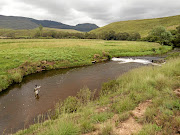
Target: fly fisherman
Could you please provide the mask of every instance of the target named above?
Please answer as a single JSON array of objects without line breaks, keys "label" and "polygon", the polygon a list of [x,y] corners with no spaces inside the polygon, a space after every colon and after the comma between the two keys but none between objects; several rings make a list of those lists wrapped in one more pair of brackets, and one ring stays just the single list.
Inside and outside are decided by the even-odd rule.
[{"label": "fly fisherman", "polygon": [[34,91],[35,95],[35,96],[37,99],[39,95],[38,95],[40,90],[38,90],[42,87],[40,86],[35,85]]}]

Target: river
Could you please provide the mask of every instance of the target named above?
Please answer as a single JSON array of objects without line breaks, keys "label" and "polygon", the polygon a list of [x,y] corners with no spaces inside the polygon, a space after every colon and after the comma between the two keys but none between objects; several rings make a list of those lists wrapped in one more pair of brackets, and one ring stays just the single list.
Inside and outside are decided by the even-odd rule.
[{"label": "river", "polygon": [[[135,58],[150,60],[144,63],[140,60],[131,61],[134,59],[128,59],[128,61],[118,60],[110,61],[108,62],[95,64],[91,66],[81,67],[77,68],[63,69],[49,71],[45,71],[40,73],[34,74],[24,77],[23,82],[19,84],[15,84],[10,87],[5,91],[0,93],[0,134],[14,133],[20,129],[27,128],[29,125],[34,123],[34,119],[40,114],[46,113],[49,109],[53,109],[55,105],[60,99],[63,100],[69,96],[75,96],[80,89],[86,86],[91,90],[97,89],[98,92],[101,88],[102,83],[106,82],[109,80],[115,79],[124,73],[129,71],[129,70],[150,64],[152,59],[158,59],[155,57],[137,57]],[[42,86],[39,93],[39,99],[35,98],[33,89],[36,84]]]}]

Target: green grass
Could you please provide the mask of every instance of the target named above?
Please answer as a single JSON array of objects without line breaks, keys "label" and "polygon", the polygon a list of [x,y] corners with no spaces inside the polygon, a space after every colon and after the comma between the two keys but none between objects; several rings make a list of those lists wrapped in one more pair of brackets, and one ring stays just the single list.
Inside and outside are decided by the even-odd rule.
[{"label": "green grass", "polygon": [[140,135],[154,135],[158,133],[160,130],[161,132],[161,127],[159,127],[155,124],[148,124],[144,126],[142,130],[137,134]]},{"label": "green grass", "polygon": [[[172,48],[167,46],[162,46],[156,43],[141,42],[125,41],[116,41],[92,40],[88,40],[66,39],[15,39],[17,40],[9,39],[1,39],[0,42],[0,91],[7,88],[10,84],[14,82],[18,83],[22,81],[23,76],[28,74],[35,73],[39,68],[45,67],[45,70],[49,70],[51,69],[72,67],[79,66],[88,65],[92,64],[91,61],[95,60],[99,61],[107,59],[111,56],[115,57],[118,56],[136,56],[145,55],[158,54],[165,53]],[[44,64],[42,61],[54,62],[50,64]],[[98,58],[94,57],[95,53]]]},{"label": "green grass", "polygon": [[103,112],[101,113],[96,113],[92,115],[94,116],[91,116],[92,123],[100,123],[106,121],[106,120],[111,118],[113,115],[113,113],[111,112]]},{"label": "green grass", "polygon": [[180,15],[176,15],[178,16],[174,16],[161,18],[150,19],[136,20],[123,21],[117,22],[112,23],[100,28],[90,31],[91,32],[96,34],[100,34],[111,30],[115,31],[116,33],[123,32],[129,32],[127,33],[135,32],[139,32],[142,37],[143,37],[147,36],[149,31],[153,28],[157,26],[163,26],[167,29],[170,30],[176,29],[177,26],[180,25]]},{"label": "green grass", "polygon": [[[178,96],[173,92],[173,90],[180,87],[180,57],[166,61],[168,62],[161,67],[154,67],[150,66],[137,69],[131,71],[118,78],[115,82],[110,81],[108,88],[108,83],[104,84],[106,85],[101,91],[110,91],[102,94],[98,100],[92,101],[92,100],[85,104],[81,104],[77,109],[76,112],[70,113],[71,112],[59,113],[57,119],[45,121],[44,123],[40,123],[30,126],[30,128],[17,132],[16,135],[31,134],[51,134],[55,133],[61,134],[66,133],[71,135],[76,134],[81,134],[94,131],[95,129],[93,124],[102,124],[112,118],[113,115],[118,113],[119,118],[117,122],[121,122],[127,120],[130,115],[130,111],[134,109],[138,104],[150,99],[153,100],[151,104],[147,109],[144,116],[141,118],[136,118],[143,126],[142,130],[136,134],[143,135],[166,134],[176,134],[180,125],[180,100]],[[100,134],[112,134],[112,127],[107,125],[102,129]],[[98,107],[103,107],[108,106],[111,108],[107,111],[97,113],[96,110]],[[133,106],[129,105],[133,103]],[[63,120],[64,124],[61,124]],[[129,103],[127,102],[129,99]],[[118,125],[118,123],[115,124]]]},{"label": "green grass", "polygon": [[51,135],[79,135],[80,131],[80,128],[74,123],[70,121],[58,121],[55,127],[53,126],[50,127],[49,131],[44,134]]}]

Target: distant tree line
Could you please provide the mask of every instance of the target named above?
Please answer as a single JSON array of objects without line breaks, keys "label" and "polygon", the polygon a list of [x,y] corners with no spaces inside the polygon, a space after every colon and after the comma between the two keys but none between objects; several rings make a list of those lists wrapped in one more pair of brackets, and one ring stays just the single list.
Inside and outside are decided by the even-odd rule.
[{"label": "distant tree line", "polygon": [[115,31],[111,31],[113,30],[106,32],[100,36],[102,38],[100,39],[109,40],[123,40],[134,41],[142,39],[141,38],[140,34],[138,32],[130,33],[124,32],[120,33],[122,32],[118,33],[115,33]]},{"label": "distant tree line", "polygon": [[109,31],[96,35],[98,34],[90,33],[91,32],[87,33],[76,33],[60,32],[52,31],[44,32],[41,34],[38,30],[34,37],[37,38],[53,38],[62,39],[66,38],[65,39],[69,38],[76,39],[96,39],[113,40],[124,40],[133,41],[140,40],[141,38],[140,34],[136,32],[132,33],[122,32],[124,33],[115,33],[115,31],[111,31],[113,30]]},{"label": "distant tree line", "polygon": [[[4,37],[16,39],[19,38],[25,38],[29,39],[32,38],[42,38],[49,39],[53,38],[60,39],[96,39],[113,40],[126,40],[133,41],[140,40],[141,38],[140,34],[136,32],[132,33],[123,32],[121,33],[115,33],[115,31],[107,31],[100,34],[97,34],[89,32],[84,33],[78,32],[79,33],[69,32],[60,31],[50,30],[43,30],[43,26],[41,25],[39,25],[39,29],[35,32],[30,34],[28,34],[25,32],[19,32],[14,30],[12,31],[8,31],[8,33],[4,34],[6,36]],[[2,31],[2,34],[0,32],[0,36],[4,33]],[[29,31],[31,31],[30,29]]]},{"label": "distant tree line", "polygon": [[[169,31],[164,28],[166,27],[160,26],[158,26],[154,28],[149,32],[148,36],[144,37],[141,38],[141,36],[138,32],[134,32],[130,33],[124,32],[114,33],[116,32],[112,30],[100,33],[101,34],[90,33],[92,32],[80,33],[72,33],[60,31],[50,30],[43,30],[42,24],[41,26],[40,24],[39,28],[34,34],[25,36],[16,36],[16,31],[10,31],[5,35],[9,38],[45,38],[68,39],[94,39],[113,40],[120,40],[135,41],[139,41],[156,42],[161,44],[162,45],[169,45],[177,47],[180,47],[180,24],[175,30],[171,30]],[[0,31],[0,37],[3,33],[3,31]]]},{"label": "distant tree line", "polygon": [[64,39],[96,39],[96,35],[91,33],[75,33],[63,32],[49,31],[45,31],[47,32],[43,32],[41,36],[39,32],[37,32],[34,36],[34,38],[49,38]]}]

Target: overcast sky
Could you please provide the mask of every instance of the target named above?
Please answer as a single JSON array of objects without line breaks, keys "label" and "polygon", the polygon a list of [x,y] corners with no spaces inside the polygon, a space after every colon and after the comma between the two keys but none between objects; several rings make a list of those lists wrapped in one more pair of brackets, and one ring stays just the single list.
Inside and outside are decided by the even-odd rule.
[{"label": "overcast sky", "polygon": [[2,15],[21,16],[33,18],[38,19],[43,19],[57,21],[67,24],[74,25],[81,23],[94,23],[100,26],[103,26],[112,22],[127,20],[138,19],[151,18],[169,16],[176,15],[180,15],[180,0],[0,0],[0,14]]}]

